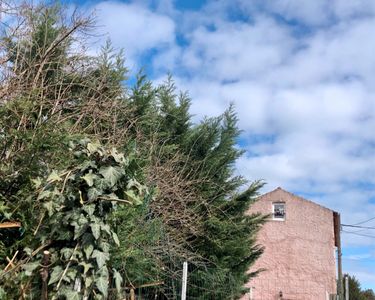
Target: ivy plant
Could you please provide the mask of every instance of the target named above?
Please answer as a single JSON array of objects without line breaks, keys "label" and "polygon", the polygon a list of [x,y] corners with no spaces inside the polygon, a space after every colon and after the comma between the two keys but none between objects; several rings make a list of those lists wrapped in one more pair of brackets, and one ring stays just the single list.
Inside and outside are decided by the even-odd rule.
[{"label": "ivy plant", "polygon": [[[17,271],[13,272],[13,280],[19,281],[22,286],[32,283],[31,286],[41,286],[35,283],[42,281],[39,272],[42,263],[43,251],[47,250],[50,254],[50,260],[48,268],[48,294],[53,299],[107,299],[109,292],[109,281],[113,282],[119,296],[121,292],[122,278],[118,271],[109,265],[111,247],[121,245],[115,230],[111,225],[110,216],[120,205],[137,205],[142,204],[144,198],[150,195],[146,187],[138,182],[134,177],[132,159],[119,152],[114,148],[107,148],[96,142],[85,139],[77,142],[70,142],[69,147],[73,157],[71,168],[63,170],[53,170],[43,178],[37,178],[32,181],[36,192],[25,201],[33,201],[39,212],[35,217],[34,239],[30,242],[31,246],[23,249],[24,255],[22,267]],[[12,274],[2,274],[10,280]],[[30,293],[35,295],[40,294],[39,290]]]}]

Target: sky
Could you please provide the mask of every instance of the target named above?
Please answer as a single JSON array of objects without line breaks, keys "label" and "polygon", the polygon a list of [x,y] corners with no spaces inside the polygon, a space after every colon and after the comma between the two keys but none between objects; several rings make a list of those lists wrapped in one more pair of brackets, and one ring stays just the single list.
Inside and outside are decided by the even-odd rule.
[{"label": "sky", "polygon": [[[240,127],[243,131],[239,140],[239,146],[247,151],[236,165],[237,172],[249,180],[264,179],[267,183],[263,193],[272,190],[279,186],[331,209],[340,212],[343,224],[355,224],[375,217],[375,93],[375,40],[373,36],[375,29],[375,0],[226,0],[210,1],[190,0],[76,1],[69,1],[87,12],[94,12],[97,18],[98,30],[103,35],[91,45],[95,50],[108,36],[117,49],[123,48],[127,59],[126,63],[132,76],[142,68],[155,83],[163,81],[168,73],[172,74],[179,89],[188,91],[192,101],[191,111],[197,123],[204,116],[218,116],[233,102],[238,114]],[[355,232],[342,234],[344,271],[355,275],[365,288],[375,288],[375,230],[363,230],[344,227],[345,231]],[[375,219],[361,225],[375,228]]]}]

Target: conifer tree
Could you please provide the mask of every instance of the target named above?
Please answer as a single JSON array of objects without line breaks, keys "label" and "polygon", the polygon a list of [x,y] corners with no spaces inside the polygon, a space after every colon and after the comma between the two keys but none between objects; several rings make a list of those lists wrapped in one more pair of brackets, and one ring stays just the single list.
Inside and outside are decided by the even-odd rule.
[{"label": "conifer tree", "polygon": [[[179,93],[171,77],[163,84],[155,86],[144,75],[140,75],[136,84],[129,88],[124,81],[127,73],[122,54],[115,54],[108,42],[100,55],[92,57],[83,52],[73,52],[73,42],[80,40],[77,36],[91,28],[91,21],[74,15],[67,24],[61,6],[24,7],[19,16],[21,25],[15,33],[3,36],[6,43],[0,52],[6,54],[6,62],[1,64],[0,107],[0,221],[17,218],[24,224],[21,241],[9,241],[9,247],[0,247],[0,264],[6,265],[5,257],[10,256],[32,238],[34,231],[51,219],[36,220],[41,204],[37,202],[21,202],[20,198],[32,191],[34,178],[45,178],[55,169],[64,170],[75,161],[67,146],[69,140],[88,137],[97,140],[108,149],[115,146],[129,157],[132,178],[145,183],[155,191],[141,206],[120,208],[108,219],[125,245],[112,249],[109,265],[122,273],[124,286],[173,278],[178,279],[183,260],[189,261],[191,278],[200,282],[200,286],[190,286],[189,293],[198,299],[236,299],[245,291],[243,285],[255,273],[247,273],[248,269],[261,254],[262,248],[255,243],[256,233],[265,220],[263,216],[246,214],[262,183],[256,182],[244,189],[245,179],[235,175],[235,161],[243,153],[235,146],[240,133],[234,108],[230,107],[221,116],[205,119],[195,125],[189,112],[191,101],[187,93]],[[177,291],[175,284],[170,283],[164,290]],[[64,182],[58,191],[65,192]]]}]

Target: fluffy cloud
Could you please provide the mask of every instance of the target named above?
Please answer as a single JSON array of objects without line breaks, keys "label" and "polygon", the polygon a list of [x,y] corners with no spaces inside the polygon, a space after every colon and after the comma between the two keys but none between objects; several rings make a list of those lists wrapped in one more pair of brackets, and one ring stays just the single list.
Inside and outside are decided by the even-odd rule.
[{"label": "fluffy cloud", "polygon": [[[190,92],[192,99],[192,111],[197,121],[204,115],[214,116],[224,111],[231,102],[235,103],[243,132],[240,144],[248,151],[237,163],[237,172],[252,180],[262,178],[268,182],[265,191],[281,186],[330,208],[341,212],[343,223],[356,223],[374,216],[375,206],[375,137],[373,133],[375,126],[375,55],[375,41],[371,37],[375,22],[375,2],[371,0],[348,1],[344,0],[323,1],[275,0],[236,0],[210,1],[199,11],[184,11],[176,9],[171,0],[165,0],[156,5],[152,0],[145,0],[124,4],[117,2],[102,2],[96,5],[99,19],[117,47],[124,47],[134,66],[139,66],[143,56],[152,51],[149,62],[158,81],[168,70],[173,73],[179,87]],[[374,254],[373,238],[354,234],[345,233],[342,238],[346,250],[367,246],[366,253],[360,253],[369,265],[374,264]],[[345,270],[353,272],[368,286],[375,286],[375,279],[370,274],[370,268],[359,264],[359,260],[348,259],[344,265]],[[375,221],[367,224],[375,226]],[[369,236],[375,234],[365,231]]]},{"label": "fluffy cloud", "polygon": [[148,51],[154,51],[168,48],[175,43],[175,24],[173,20],[167,16],[153,12],[141,3],[125,3],[109,1],[107,2],[100,2],[92,8],[96,13],[98,21],[99,29],[104,35],[102,38],[109,37],[116,48],[124,48],[129,63],[134,70],[141,67],[140,60]]}]

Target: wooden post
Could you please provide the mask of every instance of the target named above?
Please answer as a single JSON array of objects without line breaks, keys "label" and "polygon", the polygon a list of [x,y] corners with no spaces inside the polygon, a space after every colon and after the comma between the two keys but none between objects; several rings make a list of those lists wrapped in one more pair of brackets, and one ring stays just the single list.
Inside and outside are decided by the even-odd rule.
[{"label": "wooden post", "polygon": [[43,252],[42,267],[40,273],[42,280],[42,291],[41,300],[48,300],[48,279],[49,271],[48,273],[50,258],[50,252],[46,250]]},{"label": "wooden post", "polygon": [[135,292],[133,288],[131,288],[130,291],[130,300],[135,300]]},{"label": "wooden post", "polygon": [[337,263],[338,273],[337,292],[338,296],[339,294],[339,299],[342,300],[344,299],[343,284],[342,265],[342,261],[341,240],[341,221],[340,214],[336,212],[334,212],[334,220],[335,244],[337,248]]},{"label": "wooden post", "polygon": [[182,285],[181,300],[186,300],[187,286],[187,276],[188,266],[187,262],[184,262],[183,265],[183,270]]}]

